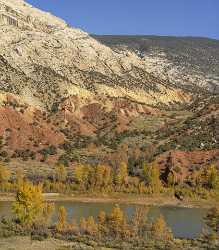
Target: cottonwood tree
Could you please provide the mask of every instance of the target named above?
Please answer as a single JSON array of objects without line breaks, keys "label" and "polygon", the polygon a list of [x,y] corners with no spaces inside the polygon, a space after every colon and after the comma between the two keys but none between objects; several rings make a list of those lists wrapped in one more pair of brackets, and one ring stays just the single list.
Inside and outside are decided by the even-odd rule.
[{"label": "cottonwood tree", "polygon": [[212,232],[211,236],[213,236],[213,238],[219,238],[219,208],[217,207],[215,207],[211,209],[208,212],[206,218],[205,216],[205,221],[207,225],[211,228]]},{"label": "cottonwood tree", "polygon": [[219,188],[219,172],[216,167],[215,165],[211,165],[207,170],[206,176],[207,178],[207,183],[208,187],[212,189],[216,189]]},{"label": "cottonwood tree", "polygon": [[93,236],[95,236],[98,232],[98,226],[93,217],[94,216],[89,216],[91,217],[88,217],[86,224],[86,229],[87,233]]},{"label": "cottonwood tree", "polygon": [[151,229],[152,237],[156,239],[163,240],[169,240],[173,239],[173,235],[171,230],[170,229],[167,225],[165,220],[163,216],[159,216],[153,223]]},{"label": "cottonwood tree", "polygon": [[153,193],[159,193],[162,187],[162,184],[160,178],[160,174],[159,169],[157,165],[153,163],[154,164],[145,164],[143,168],[143,178],[146,183],[151,189]]},{"label": "cottonwood tree", "polygon": [[127,225],[127,221],[124,213],[118,205],[116,205],[112,210],[110,214],[107,218],[107,226],[109,227],[110,231],[111,234],[117,236],[115,237],[120,237],[120,236],[125,234],[125,229]]},{"label": "cottonwood tree", "polygon": [[67,172],[65,166],[62,164],[58,164],[55,169],[55,178],[57,182],[65,182],[67,177]]},{"label": "cottonwood tree", "polygon": [[13,211],[19,223],[23,225],[31,225],[34,223],[38,223],[40,222],[47,223],[53,210],[53,204],[49,204],[44,201],[42,193],[42,186],[40,185],[34,185],[31,183],[24,182],[18,189],[15,202],[13,204]]},{"label": "cottonwood tree", "polygon": [[144,232],[146,223],[147,222],[147,218],[148,208],[144,207],[137,207],[134,212],[131,218],[132,231],[134,236],[136,237],[138,236],[143,237]]},{"label": "cottonwood tree", "polygon": [[0,185],[3,190],[7,190],[9,179],[10,181],[11,174],[10,170],[3,165],[0,165]]},{"label": "cottonwood tree", "polygon": [[65,230],[67,227],[67,212],[64,206],[60,206],[62,207],[59,207],[58,212],[58,223],[56,225],[56,229],[61,232]]},{"label": "cottonwood tree", "polygon": [[121,163],[118,168],[115,176],[115,181],[116,185],[121,186],[126,183],[128,176],[128,167],[126,163],[125,162],[121,162]]}]

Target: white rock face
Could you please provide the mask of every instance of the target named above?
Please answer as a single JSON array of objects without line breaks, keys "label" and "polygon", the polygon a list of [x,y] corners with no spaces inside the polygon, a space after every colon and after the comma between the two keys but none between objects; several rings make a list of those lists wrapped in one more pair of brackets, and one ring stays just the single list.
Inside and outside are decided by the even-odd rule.
[{"label": "white rock face", "polygon": [[141,36],[97,36],[93,35],[97,40],[112,48],[115,51],[119,53],[123,52],[124,53],[134,52],[142,61],[142,65],[144,65],[149,72],[158,78],[173,83],[175,86],[184,88],[195,93],[203,91],[214,93],[219,93],[219,41],[212,39],[205,38],[183,37]]},{"label": "white rock face", "polygon": [[1,0],[0,3],[0,9],[5,12],[6,15],[12,16],[18,20],[19,21],[19,25],[20,27],[26,24],[32,24],[33,26],[38,24],[40,27],[40,25],[55,26],[61,28],[65,28],[67,25],[64,21],[58,18],[53,16],[49,13],[46,13],[35,8],[34,8],[29,4],[28,4],[22,0]]},{"label": "white rock face", "polygon": [[63,20],[35,8],[21,0],[0,0],[0,66],[1,70],[0,79],[0,90],[14,93],[21,96],[32,105],[44,107],[50,107],[54,102],[58,102],[64,97],[71,95],[90,95],[91,97],[99,94],[113,97],[120,96],[126,97],[136,101],[155,105],[159,104],[182,103],[190,101],[191,95],[180,88],[176,88],[167,81],[156,78],[147,72],[157,73],[152,70],[153,65],[146,60],[142,60],[136,53],[130,51],[117,53],[110,48],[102,44],[83,31],[69,27]]},{"label": "white rock face", "polygon": [[187,67],[183,67],[175,64],[170,60],[168,58],[166,54],[164,53],[159,54],[155,53],[150,55],[145,55],[143,58],[145,64],[146,64],[148,72],[152,73],[154,75],[159,78],[173,82],[179,85],[189,85],[187,84],[195,85],[199,86],[201,88],[205,88],[211,91],[213,91],[217,87],[219,91],[219,77],[213,76],[209,74],[208,75],[204,74],[201,70],[197,69],[194,69],[194,65],[190,65],[190,69],[188,72],[188,65]]}]

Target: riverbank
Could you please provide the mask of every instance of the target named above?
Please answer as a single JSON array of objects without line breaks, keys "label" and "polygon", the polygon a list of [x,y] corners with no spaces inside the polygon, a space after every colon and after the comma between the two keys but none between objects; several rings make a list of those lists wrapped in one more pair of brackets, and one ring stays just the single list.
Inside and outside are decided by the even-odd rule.
[{"label": "riverbank", "polygon": [[0,239],[0,250],[4,250],[8,249],[13,250],[61,250],[73,250],[71,249],[80,250],[118,250],[118,248],[107,248],[99,246],[98,245],[97,243],[93,242],[89,243],[91,244],[86,244],[82,242],[73,241],[73,242],[51,238],[43,240],[44,241],[31,240],[31,238],[27,236],[15,236],[17,237],[1,238]]},{"label": "riverbank", "polygon": [[[188,240],[177,239],[170,242],[158,242],[149,241],[144,247],[133,246],[125,242],[125,241],[115,244],[115,246],[110,246],[114,244],[105,241],[105,247],[103,243],[99,245],[98,242],[91,240],[85,242],[64,240],[49,238],[42,241],[32,240],[27,236],[13,236],[15,237],[0,238],[0,250],[4,250],[8,249],[13,250],[40,250],[38,249],[45,250],[73,250],[71,249],[80,250],[110,250],[139,249],[143,249],[154,250],[158,249],[157,246],[159,246],[159,249],[166,249],[165,246],[167,243],[171,249],[192,250],[207,249],[208,244],[196,240],[192,241]],[[215,247],[211,249],[216,249]]]},{"label": "riverbank", "polygon": [[[100,194],[70,194],[66,195],[57,193],[44,193],[43,195],[46,201],[52,202],[67,201],[71,202],[94,203],[104,203],[127,204],[137,205],[154,206],[173,206],[177,207],[198,208],[210,208],[215,206],[219,206],[219,202],[214,199],[186,199],[182,201],[179,200],[174,197],[166,196],[152,196],[128,194],[112,194],[108,195]],[[15,193],[0,193],[0,201],[15,201]]]}]

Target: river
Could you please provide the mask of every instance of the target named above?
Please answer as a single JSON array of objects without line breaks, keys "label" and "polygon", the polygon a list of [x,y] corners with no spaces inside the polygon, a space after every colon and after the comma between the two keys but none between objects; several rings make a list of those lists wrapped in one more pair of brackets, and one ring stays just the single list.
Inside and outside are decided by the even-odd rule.
[{"label": "river", "polygon": [[[149,209],[147,216],[148,220],[151,221],[153,220],[161,214],[163,215],[168,225],[173,231],[174,237],[179,238],[197,238],[202,232],[206,227],[203,219],[206,214],[207,210],[203,208],[187,208],[168,206],[156,207],[158,206],[149,207]],[[100,211],[103,210],[108,213],[112,208],[116,204],[110,203],[88,203],[68,201],[63,201],[61,202],[55,202],[55,211],[52,219],[54,223],[57,219],[57,211],[60,206],[64,206],[68,213],[68,220],[71,221],[74,217],[78,222],[82,216],[86,218],[89,216],[93,216],[96,218]],[[8,217],[12,216],[11,209],[11,202],[5,201],[0,201],[0,216],[4,216]],[[121,204],[120,206],[126,214],[128,218],[130,218],[137,205]]]}]

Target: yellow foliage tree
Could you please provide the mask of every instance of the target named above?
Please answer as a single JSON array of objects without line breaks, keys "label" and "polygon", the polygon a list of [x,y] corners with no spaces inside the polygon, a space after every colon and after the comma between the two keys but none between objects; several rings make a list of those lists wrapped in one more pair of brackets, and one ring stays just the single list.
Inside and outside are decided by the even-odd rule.
[{"label": "yellow foliage tree", "polygon": [[61,206],[58,210],[58,221],[56,225],[56,229],[61,232],[65,230],[67,227],[67,212],[65,208],[66,207]]},{"label": "yellow foliage tree", "polygon": [[52,203],[44,203],[43,207],[42,214],[41,218],[39,218],[39,222],[42,224],[47,224],[51,219],[52,214],[54,210],[54,204]]},{"label": "yellow foliage tree", "polygon": [[69,228],[74,234],[78,234],[79,232],[79,227],[76,220],[74,219],[76,218],[72,218],[72,221],[70,225],[69,224]]},{"label": "yellow foliage tree", "polygon": [[80,226],[79,224],[80,228],[80,231],[82,234],[86,232],[87,230],[87,222],[85,218],[83,216],[80,220]]},{"label": "yellow foliage tree", "polygon": [[99,224],[104,224],[106,221],[106,213],[104,211],[100,211],[99,215],[98,216],[98,220]]},{"label": "yellow foliage tree", "polygon": [[211,209],[208,212],[206,218],[205,216],[205,221],[207,225],[211,228],[210,236],[212,236],[209,238],[213,239],[217,239],[215,238],[219,239],[219,207],[215,207]]},{"label": "yellow foliage tree", "polygon": [[67,177],[67,172],[64,165],[62,164],[58,164],[55,169],[55,177],[57,182],[65,182]]},{"label": "yellow foliage tree", "polygon": [[100,189],[102,191],[108,187],[111,186],[112,182],[111,168],[107,166],[103,165],[99,165],[95,168],[94,177],[94,181],[93,186],[94,185],[96,189]]},{"label": "yellow foliage tree", "polygon": [[76,181],[80,186],[82,189],[86,189],[87,188],[89,179],[93,178],[90,175],[89,177],[91,169],[89,166],[85,166],[85,165],[80,164],[76,166],[75,165],[74,172],[74,177]]},{"label": "yellow foliage tree", "polygon": [[154,222],[152,225],[151,229],[152,237],[156,239],[163,240],[171,240],[173,237],[173,235],[170,229],[167,225],[165,221],[163,216],[159,216]]},{"label": "yellow foliage tree", "polygon": [[24,178],[24,172],[22,168],[18,168],[17,170],[16,168],[16,183],[18,187],[23,184]]},{"label": "yellow foliage tree", "polygon": [[76,181],[80,184],[83,182],[84,174],[84,166],[82,165],[77,165],[76,167],[75,165],[74,172],[74,176]]},{"label": "yellow foliage tree", "polygon": [[216,189],[219,188],[219,172],[216,167],[215,165],[210,165],[212,166],[208,167],[206,175],[207,179],[207,183],[208,187],[212,189]]},{"label": "yellow foliage tree", "polygon": [[112,170],[109,166],[105,166],[104,172],[104,176],[103,181],[104,187],[108,187],[112,185],[112,181],[113,179],[112,174]]},{"label": "yellow foliage tree", "polygon": [[169,187],[173,187],[175,185],[175,181],[174,174],[171,172],[170,171],[167,177],[167,183]]},{"label": "yellow foliage tree", "polygon": [[111,221],[111,223],[116,224],[114,225],[119,224],[120,224],[124,222],[125,218],[124,213],[118,205],[116,205],[112,210],[110,215],[109,217]]},{"label": "yellow foliage tree", "polygon": [[125,230],[127,225],[126,218],[124,213],[117,204],[112,210],[110,214],[107,219],[107,222],[111,233],[115,235],[117,237],[125,234]]},{"label": "yellow foliage tree", "polygon": [[115,176],[115,181],[116,185],[120,186],[126,183],[128,176],[128,168],[126,163],[124,162],[123,162],[120,164]]},{"label": "yellow foliage tree", "polygon": [[98,216],[98,230],[100,234],[105,234],[107,231],[106,219],[107,219],[106,213],[104,211],[100,211],[99,215]]},{"label": "yellow foliage tree", "polygon": [[160,174],[158,166],[155,164],[151,164],[149,165],[145,164],[143,170],[143,177],[147,185],[151,188],[153,193],[159,193],[161,191],[162,185],[160,178]]},{"label": "yellow foliage tree", "polygon": [[86,229],[87,233],[93,236],[97,234],[98,232],[98,226],[95,221],[93,217],[94,216],[89,216],[91,217],[88,217],[86,225]]},{"label": "yellow foliage tree", "polygon": [[11,176],[11,172],[3,165],[0,165],[0,185],[2,190],[7,191],[8,189],[9,180]]},{"label": "yellow foliage tree", "polygon": [[42,186],[38,185],[36,186],[30,183],[29,183],[24,182],[22,186],[19,187],[16,196],[16,200],[13,204],[13,211],[15,214],[20,223],[23,224],[31,225],[36,222],[43,221],[46,223],[49,218],[49,215],[52,213],[53,209],[53,205],[51,204],[47,204],[44,200],[42,194]]},{"label": "yellow foliage tree", "polygon": [[146,224],[147,218],[148,208],[144,207],[137,207],[134,212],[131,219],[132,231],[134,236],[143,236],[144,231],[144,227]]}]

